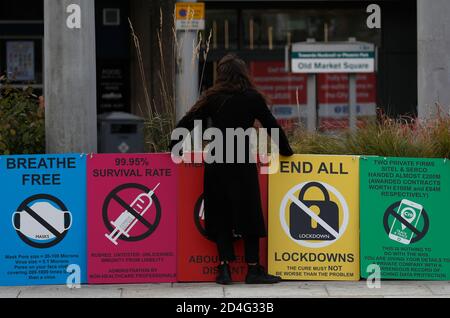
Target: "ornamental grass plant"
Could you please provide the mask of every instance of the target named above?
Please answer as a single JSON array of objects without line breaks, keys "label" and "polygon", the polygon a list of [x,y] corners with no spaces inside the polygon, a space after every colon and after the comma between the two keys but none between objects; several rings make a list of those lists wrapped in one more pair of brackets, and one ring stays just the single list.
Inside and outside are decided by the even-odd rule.
[{"label": "ornamental grass plant", "polygon": [[435,118],[427,120],[421,120],[414,118],[405,118],[393,119],[386,116],[381,116],[377,122],[370,123],[354,132],[343,132],[331,134],[314,133],[310,133],[301,128],[294,130],[289,137],[292,146],[295,153],[322,154],[357,155],[371,155],[391,157],[445,158],[450,158],[450,116],[439,111]]}]

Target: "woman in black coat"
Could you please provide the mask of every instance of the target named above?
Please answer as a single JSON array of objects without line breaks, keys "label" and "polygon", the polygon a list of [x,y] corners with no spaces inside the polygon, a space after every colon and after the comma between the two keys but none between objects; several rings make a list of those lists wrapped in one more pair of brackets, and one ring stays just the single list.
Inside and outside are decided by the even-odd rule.
[{"label": "woman in black coat", "polygon": [[[235,260],[233,245],[234,237],[241,236],[244,240],[246,261],[249,265],[246,280],[248,284],[277,283],[281,278],[267,274],[259,264],[259,239],[266,236],[266,229],[263,218],[259,186],[257,164],[250,158],[251,154],[249,139],[246,139],[243,147],[238,147],[239,143],[234,136],[228,136],[226,130],[230,128],[241,128],[245,130],[254,126],[257,119],[270,135],[271,129],[279,129],[279,141],[278,145],[281,155],[289,156],[293,153],[290,147],[286,136],[267,106],[265,98],[259,93],[250,77],[245,63],[234,55],[229,54],[220,61],[217,68],[217,79],[215,85],[206,91],[199,100],[177,125],[190,131],[194,128],[194,121],[201,120],[203,128],[210,127],[216,128],[222,132],[224,142],[223,147],[223,154],[217,162],[211,163],[205,163],[204,187],[205,229],[209,237],[216,242],[221,263],[218,267],[217,283],[228,284],[232,282],[228,262]],[[239,151],[245,154],[245,162],[238,163]],[[179,145],[180,140],[172,140],[171,149],[177,144]],[[234,148],[227,148],[227,145],[234,141]],[[212,150],[211,155],[217,155]]]}]

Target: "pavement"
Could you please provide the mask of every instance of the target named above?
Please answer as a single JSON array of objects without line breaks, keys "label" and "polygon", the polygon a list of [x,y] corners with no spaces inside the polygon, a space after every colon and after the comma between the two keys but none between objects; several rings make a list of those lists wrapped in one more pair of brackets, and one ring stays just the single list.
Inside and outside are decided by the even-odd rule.
[{"label": "pavement", "polygon": [[381,288],[368,288],[365,281],[355,282],[308,282],[284,282],[274,285],[247,285],[239,283],[228,286],[222,286],[212,283],[180,283],[129,285],[83,285],[77,289],[70,289],[65,286],[41,286],[19,287],[0,287],[0,298],[309,298],[313,297],[324,298],[382,297],[391,298],[409,298],[413,297],[428,298],[450,298],[450,282],[420,281],[381,281]]}]

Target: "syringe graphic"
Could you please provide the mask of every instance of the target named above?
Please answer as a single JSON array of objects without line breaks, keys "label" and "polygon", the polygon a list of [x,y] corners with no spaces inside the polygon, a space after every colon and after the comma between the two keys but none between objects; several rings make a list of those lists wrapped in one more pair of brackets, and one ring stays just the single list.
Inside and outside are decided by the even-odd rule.
[{"label": "syringe graphic", "polygon": [[[126,210],[119,215],[119,216],[115,221],[111,221],[111,224],[116,228],[109,234],[104,234],[114,245],[118,245],[117,241],[121,235],[128,237],[130,236],[129,233],[131,229],[135,226],[138,221],[138,219]],[[139,194],[130,206],[133,210],[137,212],[140,216],[143,216],[151,206],[153,202],[152,196],[161,183],[158,183],[153,190],[146,193]]]}]

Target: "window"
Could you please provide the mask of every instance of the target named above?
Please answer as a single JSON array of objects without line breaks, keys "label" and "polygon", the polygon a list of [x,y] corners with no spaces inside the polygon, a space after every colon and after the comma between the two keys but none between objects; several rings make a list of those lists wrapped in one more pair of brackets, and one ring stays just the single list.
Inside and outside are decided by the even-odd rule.
[{"label": "window", "polygon": [[106,26],[119,26],[121,22],[120,19],[120,9],[116,8],[104,8],[103,11],[103,25]]},{"label": "window", "polygon": [[0,38],[0,74],[7,75],[9,81],[15,86],[32,86],[36,88],[42,88],[43,80],[42,67],[43,63],[42,56],[42,39],[31,37]]},{"label": "window", "polygon": [[238,14],[237,10],[231,10],[228,9],[224,10],[208,10],[206,15],[207,17],[205,30],[206,34],[205,38],[207,39],[211,31],[211,44],[210,42],[211,49],[236,49],[238,46]]},{"label": "window", "polygon": [[242,14],[243,30],[243,47],[247,49],[271,49],[282,48],[286,45],[295,42],[305,41],[309,38],[313,38],[317,41],[346,41],[351,37],[355,37],[357,40],[369,42],[380,45],[380,32],[377,30],[371,30],[366,27],[366,16],[364,10],[349,9],[321,10],[310,9],[306,10],[279,10],[275,9],[267,10],[257,9],[259,10],[243,10]]}]

